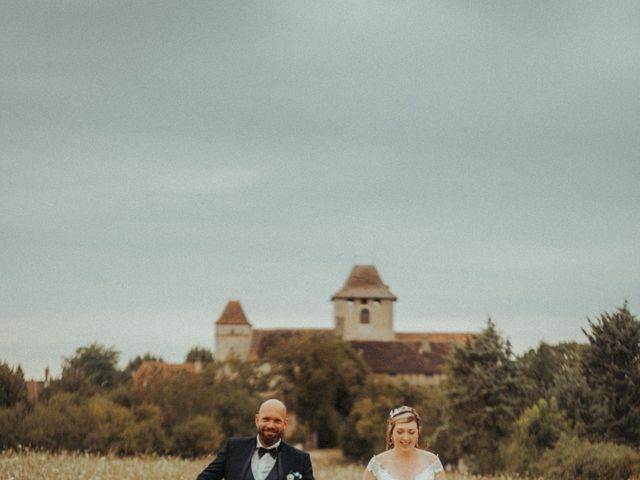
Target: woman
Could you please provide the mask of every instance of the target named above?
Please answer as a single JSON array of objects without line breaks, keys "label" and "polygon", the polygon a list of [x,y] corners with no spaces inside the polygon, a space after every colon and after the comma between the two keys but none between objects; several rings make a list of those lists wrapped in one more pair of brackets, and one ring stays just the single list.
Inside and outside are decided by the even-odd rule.
[{"label": "woman", "polygon": [[387,424],[387,450],[371,458],[363,475],[363,480],[444,480],[445,476],[443,467],[438,457],[432,453],[426,451],[419,448],[419,443],[421,432],[421,418],[415,409],[407,406],[402,406],[391,411]]}]

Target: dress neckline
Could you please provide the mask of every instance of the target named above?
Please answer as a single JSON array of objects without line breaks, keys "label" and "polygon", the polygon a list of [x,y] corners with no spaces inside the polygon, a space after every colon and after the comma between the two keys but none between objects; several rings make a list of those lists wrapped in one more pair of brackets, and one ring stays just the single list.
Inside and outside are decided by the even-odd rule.
[{"label": "dress neckline", "polygon": [[[438,461],[437,455],[435,460],[434,460],[414,477],[414,480],[418,480],[422,476],[427,473],[431,470],[436,466]],[[372,458],[380,471],[382,471],[392,479],[395,480],[399,480],[392,475],[390,471],[383,467],[378,460],[377,455]]]}]

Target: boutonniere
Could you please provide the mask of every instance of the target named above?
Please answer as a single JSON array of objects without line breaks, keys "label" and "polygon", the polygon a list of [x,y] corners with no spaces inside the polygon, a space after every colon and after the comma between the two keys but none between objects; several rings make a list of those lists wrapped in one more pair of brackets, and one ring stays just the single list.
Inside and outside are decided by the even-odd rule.
[{"label": "boutonniere", "polygon": [[298,472],[291,472],[286,476],[286,480],[301,480],[302,478],[302,474]]}]

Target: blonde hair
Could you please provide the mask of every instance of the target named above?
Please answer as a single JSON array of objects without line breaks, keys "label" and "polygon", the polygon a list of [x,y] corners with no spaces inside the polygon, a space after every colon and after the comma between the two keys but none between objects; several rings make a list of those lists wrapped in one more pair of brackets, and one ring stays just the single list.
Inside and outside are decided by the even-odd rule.
[{"label": "blonde hair", "polygon": [[388,450],[394,447],[392,435],[396,425],[408,423],[415,421],[417,426],[418,434],[418,439],[416,443],[416,448],[418,448],[420,443],[422,428],[422,421],[420,416],[414,408],[406,406],[402,406],[391,411],[387,423],[387,434],[386,432],[387,450]]}]

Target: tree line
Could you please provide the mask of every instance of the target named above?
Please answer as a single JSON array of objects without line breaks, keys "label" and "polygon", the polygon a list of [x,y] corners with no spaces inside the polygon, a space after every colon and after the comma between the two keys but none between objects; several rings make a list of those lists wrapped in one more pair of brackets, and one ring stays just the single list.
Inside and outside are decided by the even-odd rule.
[{"label": "tree line", "polygon": [[416,385],[371,373],[356,351],[335,336],[324,333],[305,333],[280,342],[266,354],[266,363],[257,364],[235,360],[216,362],[208,349],[193,348],[184,360],[203,364],[202,372],[180,371],[151,375],[142,382],[132,382],[132,375],[145,360],[162,360],[151,354],[136,357],[120,370],[117,350],[96,343],[82,347],[63,361],[62,375],[48,384],[35,404],[27,401],[23,370],[0,362],[0,449],[21,447],[123,454],[155,453],[188,456],[208,455],[217,450],[226,436],[254,434],[253,416],[264,395],[282,397],[297,418],[288,440],[308,446],[341,448],[346,456],[363,461],[385,448],[385,424],[389,409],[402,404],[414,405],[423,416],[424,445],[438,453],[445,464],[464,464],[475,473],[514,472],[524,476],[558,478],[629,478],[640,473],[640,321],[624,306],[586,321],[585,342],[541,343],[518,357],[491,319],[476,338],[452,349],[446,364],[444,381],[435,386]]}]

